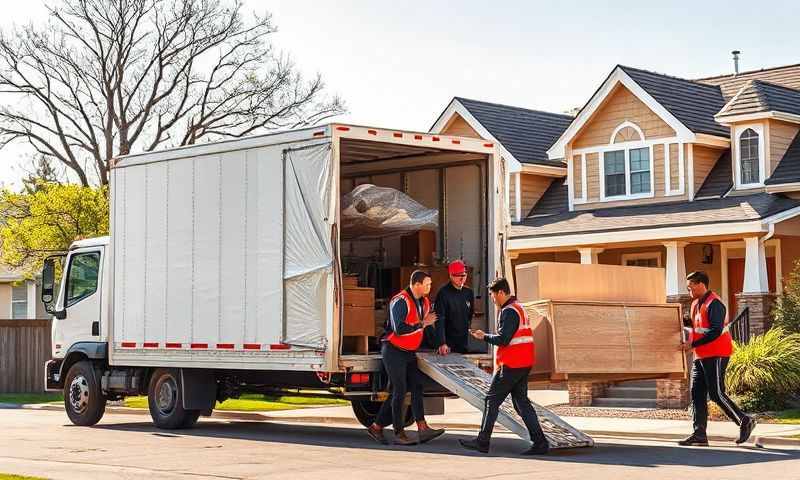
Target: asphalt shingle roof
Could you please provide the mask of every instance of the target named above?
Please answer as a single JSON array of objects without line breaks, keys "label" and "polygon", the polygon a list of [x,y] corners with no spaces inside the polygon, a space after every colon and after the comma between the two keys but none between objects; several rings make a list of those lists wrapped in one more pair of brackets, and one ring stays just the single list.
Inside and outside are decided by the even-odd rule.
[{"label": "asphalt shingle roof", "polygon": [[800,205],[800,200],[774,194],[760,193],[750,195],[671,203],[608,208],[584,211],[565,212],[556,215],[528,218],[511,226],[510,238],[533,238],[563,235],[635,230],[649,228],[667,228],[681,226],[730,223],[762,219]]},{"label": "asphalt shingle roof", "polygon": [[568,187],[564,180],[556,178],[551,183],[527,215],[529,217],[536,216],[557,214],[568,210]]},{"label": "asphalt shingle roof", "polygon": [[731,74],[697,79],[694,81],[710,85],[716,85],[720,87],[725,98],[729,99],[735,95],[747,81],[757,79],[792,88],[800,89],[800,64],[795,64],[744,72],[737,74]]},{"label": "asphalt shingle roof", "polygon": [[488,130],[519,162],[562,167],[566,165],[562,162],[548,159],[547,151],[567,128],[574,118],[570,115],[558,114],[468,99],[460,97],[455,97],[486,130]]},{"label": "asphalt shingle roof", "polygon": [[707,176],[700,188],[695,195],[696,198],[713,197],[720,197],[730,191],[733,186],[731,152],[729,148],[721,154],[714,166]]},{"label": "asphalt shingle roof", "polygon": [[688,128],[696,133],[702,133],[720,136],[730,136],[729,128],[717,123],[714,119],[714,115],[722,109],[726,102],[719,86],[706,84],[625,66],[619,66],[626,73],[643,89]]},{"label": "asphalt shingle roof", "polygon": [[740,90],[718,115],[723,116],[735,115],[774,111],[800,115],[800,90],[774,84],[758,80],[750,80],[744,84]]},{"label": "asphalt shingle roof", "polygon": [[800,133],[798,133],[793,140],[771,176],[764,182],[769,185],[800,182]]}]

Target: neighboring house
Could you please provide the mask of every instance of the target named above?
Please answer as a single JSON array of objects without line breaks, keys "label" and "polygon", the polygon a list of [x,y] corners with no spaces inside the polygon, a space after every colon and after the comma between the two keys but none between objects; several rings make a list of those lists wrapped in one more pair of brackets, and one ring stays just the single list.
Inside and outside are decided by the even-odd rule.
[{"label": "neighboring house", "polygon": [[0,267],[0,319],[38,319],[49,318],[40,299],[40,287],[37,281],[26,280],[19,274]]},{"label": "neighboring house", "polygon": [[746,306],[750,306],[751,330],[756,333],[769,327],[768,312],[800,252],[800,66],[796,65],[734,75],[690,80],[617,65],[591,98],[548,149],[546,162],[567,161],[566,186],[556,180],[510,230],[509,249],[515,262],[558,261],[664,267],[669,300],[688,304],[684,279],[687,271],[706,270],[713,286],[726,299],[733,317]]}]

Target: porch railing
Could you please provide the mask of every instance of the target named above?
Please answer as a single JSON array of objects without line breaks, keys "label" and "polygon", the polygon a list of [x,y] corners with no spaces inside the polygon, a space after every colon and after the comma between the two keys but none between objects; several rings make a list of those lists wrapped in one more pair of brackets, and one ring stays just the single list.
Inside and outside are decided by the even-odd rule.
[{"label": "porch railing", "polygon": [[749,307],[745,307],[739,314],[734,321],[729,324],[729,330],[733,339],[737,342],[741,344],[749,343],[750,339],[750,314]]}]

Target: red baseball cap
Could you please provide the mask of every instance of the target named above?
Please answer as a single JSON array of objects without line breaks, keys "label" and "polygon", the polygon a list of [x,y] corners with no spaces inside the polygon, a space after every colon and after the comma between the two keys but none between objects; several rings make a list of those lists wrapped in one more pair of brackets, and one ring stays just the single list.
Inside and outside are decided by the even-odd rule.
[{"label": "red baseball cap", "polygon": [[455,260],[449,264],[448,269],[448,273],[451,275],[458,275],[466,273],[466,267],[463,261],[459,260]]}]

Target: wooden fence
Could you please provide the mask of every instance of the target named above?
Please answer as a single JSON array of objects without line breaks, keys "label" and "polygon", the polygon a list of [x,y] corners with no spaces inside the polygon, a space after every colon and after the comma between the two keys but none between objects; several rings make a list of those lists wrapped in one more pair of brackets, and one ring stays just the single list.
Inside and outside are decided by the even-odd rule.
[{"label": "wooden fence", "polygon": [[29,320],[19,319],[12,320],[0,319],[0,393],[35,393],[44,391],[44,363],[51,358],[51,320]]}]

